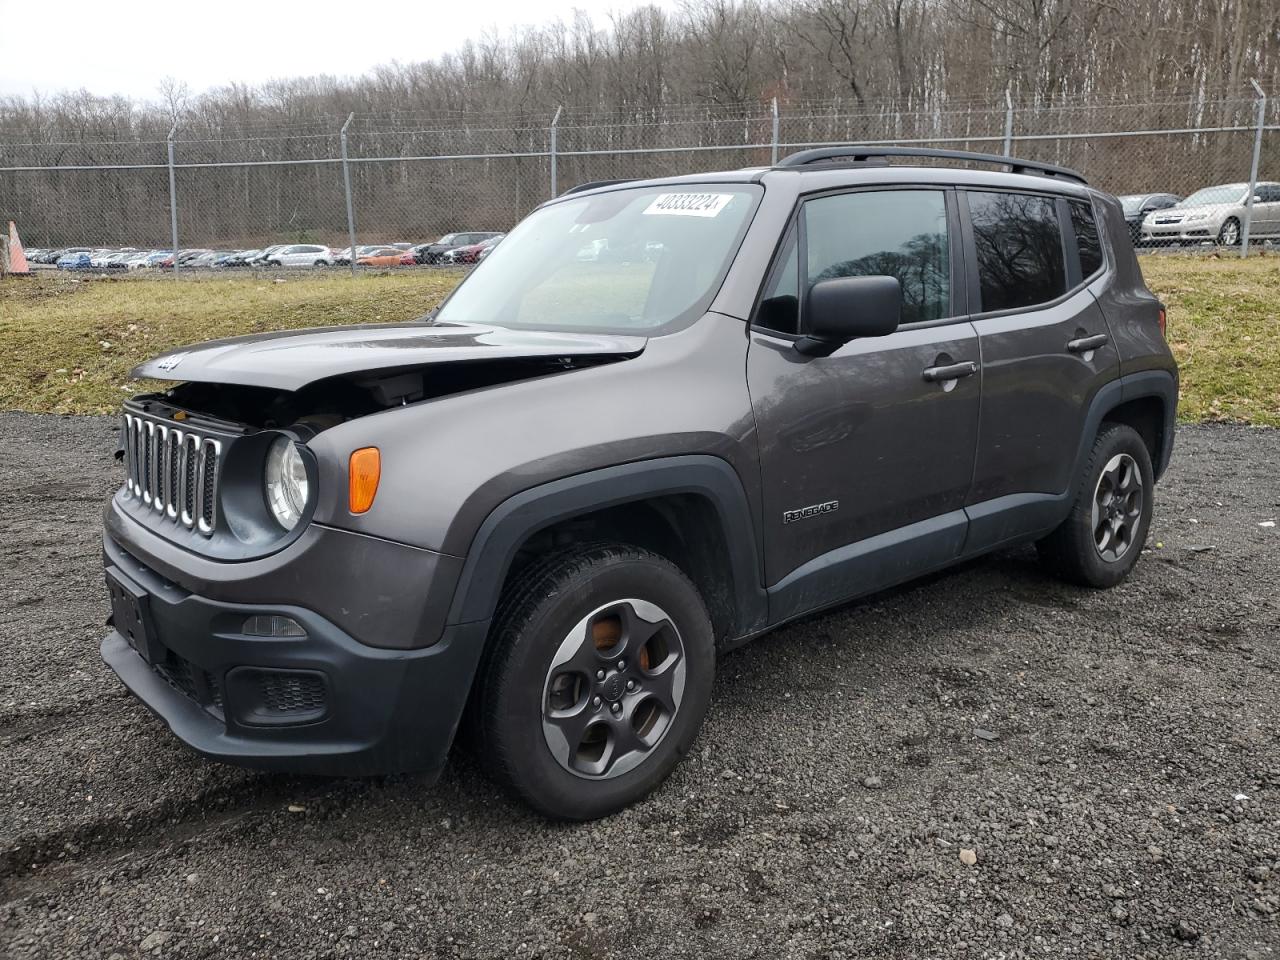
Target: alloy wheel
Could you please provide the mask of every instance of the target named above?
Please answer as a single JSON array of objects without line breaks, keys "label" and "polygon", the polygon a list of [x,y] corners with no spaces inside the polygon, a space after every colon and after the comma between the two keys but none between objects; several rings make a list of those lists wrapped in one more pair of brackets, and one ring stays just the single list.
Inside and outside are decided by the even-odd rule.
[{"label": "alloy wheel", "polygon": [[595,779],[608,779],[624,774],[642,762],[670,730],[684,695],[686,660],[682,638],[672,619],[655,604],[637,599],[622,599],[599,607],[576,624],[560,644],[545,677],[542,701],[542,725],[545,741],[558,763],[575,775]]},{"label": "alloy wheel", "polygon": [[1132,548],[1140,522],[1144,504],[1144,490],[1141,472],[1135,459],[1126,452],[1112,456],[1103,469],[1094,492],[1092,508],[1092,525],[1095,549],[1104,561],[1116,562]]}]

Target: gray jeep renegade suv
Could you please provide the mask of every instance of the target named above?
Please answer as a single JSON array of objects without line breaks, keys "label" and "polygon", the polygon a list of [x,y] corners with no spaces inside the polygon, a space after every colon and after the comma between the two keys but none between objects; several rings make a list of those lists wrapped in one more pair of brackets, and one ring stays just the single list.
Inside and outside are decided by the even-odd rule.
[{"label": "gray jeep renegade suv", "polygon": [[103,658],[178,737],[208,757],[266,768],[338,775],[440,770],[460,726],[491,773],[544,814],[577,820],[605,815],[655,789],[694,741],[708,705],[717,654],[782,623],[1005,546],[1034,541],[1049,569],[1083,586],[1114,586],[1138,561],[1173,441],[1178,373],[1163,336],[1164,309],[1143,284],[1120,204],[1063,168],[1000,157],[895,148],[838,148],[801,152],[770,168],[579,187],[535,210],[423,321],[246,336],[168,352],[134,371],[175,385],[125,403],[121,449],[128,478],[106,509],[104,551],[114,627],[102,643]]}]

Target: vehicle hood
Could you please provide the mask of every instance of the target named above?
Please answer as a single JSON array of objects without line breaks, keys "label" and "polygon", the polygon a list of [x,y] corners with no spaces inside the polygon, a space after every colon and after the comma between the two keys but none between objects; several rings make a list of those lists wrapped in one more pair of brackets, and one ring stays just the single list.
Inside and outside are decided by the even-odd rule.
[{"label": "vehicle hood", "polygon": [[176,381],[208,382],[296,390],[316,381],[344,375],[414,369],[434,364],[546,357],[574,358],[635,355],[644,350],[645,337],[518,330],[470,324],[413,323],[375,324],[319,328],[251,335],[208,342],[169,351],[141,364],[131,370],[131,377]]}]

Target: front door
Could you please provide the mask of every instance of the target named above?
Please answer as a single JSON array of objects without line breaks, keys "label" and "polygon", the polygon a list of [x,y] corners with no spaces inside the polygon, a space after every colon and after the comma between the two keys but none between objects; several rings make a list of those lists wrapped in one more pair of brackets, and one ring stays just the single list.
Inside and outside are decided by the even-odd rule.
[{"label": "front door", "polygon": [[1280,233],[1280,185],[1270,184],[1262,184],[1257,187],[1257,199],[1253,206],[1251,230],[1251,237],[1273,236]]},{"label": "front door", "polygon": [[[769,279],[752,328],[747,373],[762,458],[766,577],[771,589],[771,620],[776,621],[941,566],[958,554],[966,526],[962,509],[972,476],[979,416],[980,379],[978,339],[955,294],[961,272],[953,238],[954,199],[946,189],[879,189],[819,196],[804,203]],[[903,324],[891,335],[852,341],[826,357],[805,357],[795,350],[796,335],[804,332],[803,297],[813,283],[833,276],[890,275],[898,277],[904,294]]]}]

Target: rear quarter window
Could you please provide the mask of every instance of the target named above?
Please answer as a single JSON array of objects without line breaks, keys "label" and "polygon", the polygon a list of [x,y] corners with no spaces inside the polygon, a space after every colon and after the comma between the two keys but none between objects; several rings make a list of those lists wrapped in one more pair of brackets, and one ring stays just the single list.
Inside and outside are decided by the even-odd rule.
[{"label": "rear quarter window", "polygon": [[1069,204],[1071,220],[1079,255],[1082,278],[1088,279],[1101,270],[1104,262],[1099,234],[1092,207],[1084,202],[1072,200]]}]

